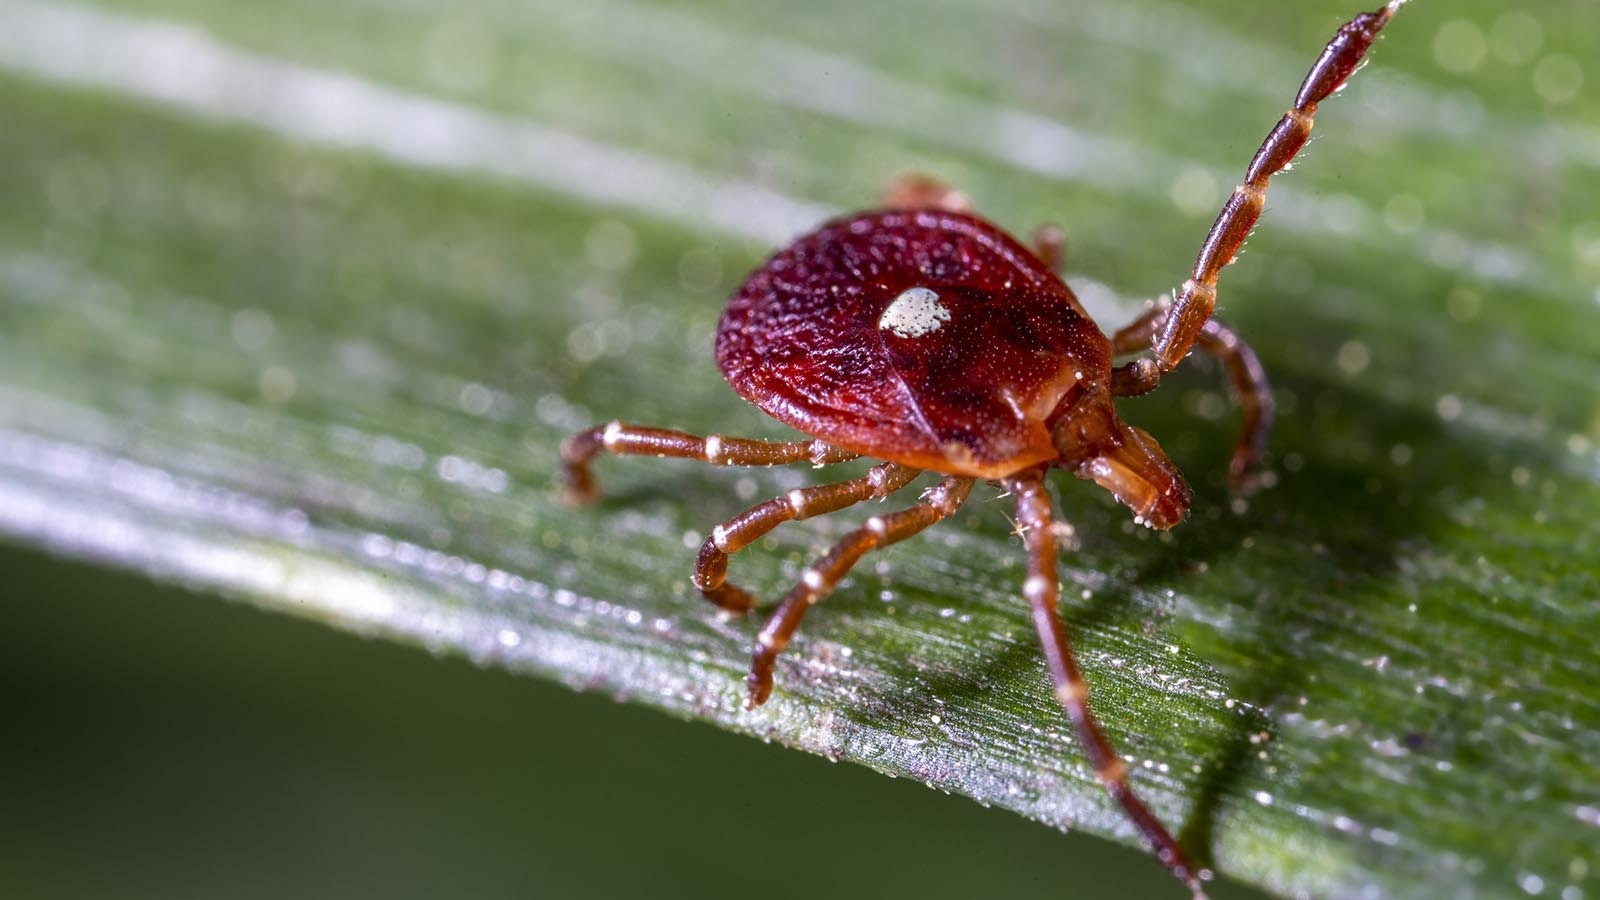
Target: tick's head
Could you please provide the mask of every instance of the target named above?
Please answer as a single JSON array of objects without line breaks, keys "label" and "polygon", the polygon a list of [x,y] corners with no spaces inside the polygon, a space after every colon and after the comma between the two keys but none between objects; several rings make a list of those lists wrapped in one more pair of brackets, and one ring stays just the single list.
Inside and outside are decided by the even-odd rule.
[{"label": "tick's head", "polygon": [[1109,390],[1091,390],[1083,393],[1053,417],[1050,426],[1055,446],[1061,455],[1055,464],[1103,487],[1134,512],[1139,522],[1160,529],[1172,528],[1184,519],[1190,506],[1191,492],[1183,477],[1150,434],[1119,419]]}]

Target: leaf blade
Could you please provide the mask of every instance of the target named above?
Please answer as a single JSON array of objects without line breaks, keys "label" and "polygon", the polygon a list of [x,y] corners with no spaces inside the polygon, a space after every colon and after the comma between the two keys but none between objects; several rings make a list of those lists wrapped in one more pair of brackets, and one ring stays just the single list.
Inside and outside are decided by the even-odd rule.
[{"label": "leaf blade", "polygon": [[[710,617],[687,587],[685,534],[697,531],[757,494],[797,485],[795,473],[743,478],[674,470],[675,492],[649,463],[618,461],[602,473],[613,498],[595,512],[561,510],[547,492],[563,432],[614,415],[702,430],[771,429],[752,413],[733,409],[704,359],[718,296],[761,250],[708,235],[771,236],[700,212],[674,222],[670,175],[653,177],[650,203],[593,190],[564,174],[533,206],[486,157],[464,167],[472,177],[421,175],[370,161],[371,146],[331,153],[261,135],[166,119],[156,134],[138,105],[76,94],[9,81],[6,104],[27,127],[6,145],[12,250],[0,272],[9,299],[3,351],[7,531],[30,541],[548,675],[952,788],[1051,822],[1127,835],[1059,730],[1014,597],[1018,550],[987,510],[901,551],[832,600],[780,671],[780,700],[754,718],[736,712],[745,628]],[[1214,479],[1197,478],[1212,518],[1191,523],[1169,544],[1122,532],[1120,515],[1075,491],[1063,491],[1086,546],[1065,565],[1080,594],[1069,607],[1105,715],[1169,822],[1198,807],[1226,870],[1282,890],[1351,891],[1375,878],[1395,897],[1471,882],[1505,893],[1527,871],[1556,885],[1564,860],[1586,858],[1594,836],[1582,829],[1596,712],[1582,636],[1593,623],[1593,452],[1592,352],[1574,335],[1594,319],[1547,248],[1451,205],[1454,183],[1411,170],[1419,192],[1450,221],[1443,240],[1497,239],[1520,253],[1504,268],[1455,273],[1448,252],[1404,268],[1405,248],[1365,263],[1328,245],[1328,223],[1276,209],[1257,243],[1317,274],[1309,288],[1273,269],[1302,305],[1286,316],[1246,265],[1228,273],[1238,322],[1261,343],[1289,406],[1277,442],[1300,456],[1279,490],[1232,515]],[[972,176],[1019,219],[1032,211],[1020,185],[1035,178],[986,143],[943,142],[913,114],[880,130],[827,107],[802,112],[817,158],[789,165],[810,186],[835,169],[864,182],[871,168],[842,156],[865,132]],[[1099,172],[1067,180],[1086,215],[1153,223],[1155,249],[1131,246],[1126,231],[1088,234],[1090,272],[1164,270],[1195,229],[1166,212],[1167,197]],[[1198,473],[1227,446],[1229,424],[1204,417],[1219,399],[1195,376],[1139,408]],[[774,593],[841,525],[821,523],[738,559],[740,575]],[[1542,846],[1495,850],[1496,826],[1475,813],[1504,795],[1490,765],[1499,757],[1540,793],[1514,814]],[[1443,661],[1438,648],[1490,646],[1510,635],[1520,643],[1504,659]],[[1445,299],[1419,311],[1454,316],[1450,331],[1389,301],[1389,291]],[[594,129],[646,145],[661,139],[620,113]],[[913,76],[876,77],[880,96],[923,103]],[[1429,822],[1409,814],[1410,785],[1447,795]],[[758,193],[781,223],[818,210]],[[1485,308],[1489,292],[1520,301],[1514,312]],[[862,195],[834,185],[818,192],[841,204]],[[1536,220],[1552,231],[1571,224],[1559,209]],[[349,30],[324,53],[354,54]],[[664,392],[660,373],[695,369]],[[92,535],[124,535],[117,545],[84,546]],[[60,163],[58,147],[97,147]],[[390,73],[403,92],[425,79]],[[1384,141],[1414,140],[1392,123]],[[987,106],[960,107],[983,123]]]}]

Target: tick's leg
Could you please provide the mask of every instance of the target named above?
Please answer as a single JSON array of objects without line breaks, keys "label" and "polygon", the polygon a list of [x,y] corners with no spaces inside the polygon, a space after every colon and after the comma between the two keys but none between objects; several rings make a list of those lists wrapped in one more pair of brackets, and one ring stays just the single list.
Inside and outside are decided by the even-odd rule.
[{"label": "tick's leg", "polygon": [[1217,284],[1221,269],[1231,262],[1262,212],[1270,176],[1286,168],[1310,136],[1316,108],[1352,74],[1384,26],[1405,0],[1390,0],[1383,8],[1359,15],[1342,26],[1305,77],[1290,109],[1270,132],[1248,166],[1245,180],[1226,202],[1204,240],[1193,269],[1156,334],[1153,345],[1155,361],[1163,373],[1172,370],[1189,351],[1215,306]]},{"label": "tick's leg", "polygon": [[1066,234],[1057,226],[1049,224],[1039,225],[1034,231],[1033,238],[1034,253],[1053,272],[1059,275],[1064,271],[1066,260]]},{"label": "tick's leg", "polygon": [[1059,579],[1050,500],[1043,484],[1043,468],[1002,480],[1006,491],[1017,497],[1017,520],[1028,552],[1027,575],[1023,588],[1058,698],[1100,780],[1153,849],[1162,863],[1200,898],[1202,874],[1189,861],[1172,835],[1139,799],[1128,782],[1126,766],[1106,737],[1089,707],[1089,689],[1078,666],[1059,612]]},{"label": "tick's leg", "polygon": [[915,172],[903,172],[894,176],[884,194],[883,201],[886,206],[893,209],[938,209],[951,212],[970,212],[972,208],[970,198],[964,193],[930,176]]},{"label": "tick's leg", "polygon": [[[1237,490],[1246,490],[1252,487],[1260,470],[1274,416],[1274,403],[1264,369],[1254,351],[1231,329],[1215,319],[1209,319],[1204,324],[1196,342],[1198,348],[1223,363],[1234,398],[1241,408],[1242,427],[1229,464],[1229,483]],[[1158,306],[1149,309],[1127,326],[1112,337],[1113,352],[1118,355],[1137,352],[1148,347],[1166,311]],[[1138,374],[1128,367],[1122,367],[1114,381],[1114,390],[1120,397],[1141,393],[1155,385],[1140,382]],[[1128,384],[1116,383],[1128,372]]]},{"label": "tick's leg", "polygon": [[761,705],[771,693],[773,668],[776,657],[790,641],[806,611],[832,591],[859,559],[868,551],[890,545],[911,536],[955,512],[965,500],[973,483],[971,478],[950,476],[926,492],[916,506],[885,516],[872,516],[864,526],[849,533],[802,573],[801,578],[759,632],[748,679],[748,709]]},{"label": "tick's leg", "polygon": [[725,582],[729,557],[786,521],[803,519],[839,510],[869,499],[881,499],[903,487],[920,474],[919,470],[892,463],[874,466],[864,477],[830,485],[791,490],[786,494],[753,507],[714,528],[699,552],[692,581],[708,600],[731,612],[745,612],[754,605],[755,598],[743,589]]},{"label": "tick's leg", "polygon": [[696,459],[716,465],[743,466],[768,466],[807,461],[818,466],[854,459],[857,455],[818,440],[787,442],[776,442],[709,435],[704,438],[677,431],[635,425],[614,421],[576,434],[563,442],[560,450],[566,485],[566,496],[570,502],[579,503],[594,499],[598,492],[590,467],[591,460],[601,452],[628,455],[645,455]]}]

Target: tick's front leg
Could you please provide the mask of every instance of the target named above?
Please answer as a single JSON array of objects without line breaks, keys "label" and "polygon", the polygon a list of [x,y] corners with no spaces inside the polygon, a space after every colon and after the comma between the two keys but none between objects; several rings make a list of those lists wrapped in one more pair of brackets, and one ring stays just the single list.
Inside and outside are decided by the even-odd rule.
[{"label": "tick's front leg", "polygon": [[1385,25],[1406,0],[1389,0],[1381,9],[1359,15],[1340,27],[1306,75],[1291,106],[1267,136],[1247,167],[1245,179],[1226,201],[1203,241],[1192,270],[1152,339],[1153,358],[1162,373],[1172,371],[1189,351],[1215,308],[1218,282],[1222,269],[1232,261],[1265,207],[1268,183],[1273,175],[1285,169],[1308,141],[1319,104],[1333,94],[1358,67]]}]

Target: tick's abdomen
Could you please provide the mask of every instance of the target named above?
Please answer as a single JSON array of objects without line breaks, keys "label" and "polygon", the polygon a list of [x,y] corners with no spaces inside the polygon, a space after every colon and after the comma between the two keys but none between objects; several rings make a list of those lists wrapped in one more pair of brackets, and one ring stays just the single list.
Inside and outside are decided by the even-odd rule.
[{"label": "tick's abdomen", "polygon": [[869,213],[827,224],[774,256],[735,293],[720,325],[715,346],[718,365],[735,391],[769,414],[804,433],[860,454],[951,474],[995,479],[1057,457],[1047,422],[1062,402],[1108,382],[1111,358],[1109,343],[1061,280],[1025,248],[982,219],[962,213],[920,210]]}]

